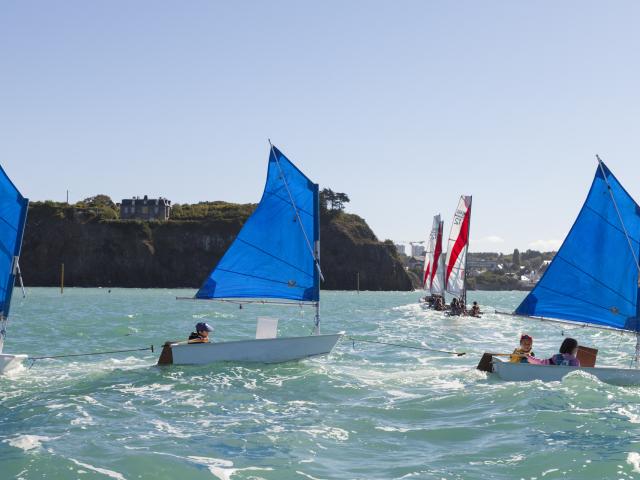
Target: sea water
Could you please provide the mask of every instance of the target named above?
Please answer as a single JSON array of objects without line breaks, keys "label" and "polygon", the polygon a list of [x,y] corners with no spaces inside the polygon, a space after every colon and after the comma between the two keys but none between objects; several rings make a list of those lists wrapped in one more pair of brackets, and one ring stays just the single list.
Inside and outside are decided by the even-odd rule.
[{"label": "sea water", "polygon": [[157,346],[155,354],[149,351],[37,361],[31,367],[0,378],[0,480],[9,479],[383,479],[640,479],[640,388],[610,386],[578,371],[557,383],[506,383],[474,369],[483,351],[511,352],[523,331],[533,335],[537,357],[553,355],[565,336],[574,336],[580,343],[600,349],[597,364],[629,367],[635,341],[634,337],[584,328],[571,328],[495,314],[494,309],[512,311],[525,294],[518,292],[470,292],[469,299],[479,301],[485,313],[482,318],[447,317],[438,312],[423,310],[417,302],[420,293],[326,292],[322,294],[322,332],[346,331],[350,337],[463,352],[461,357],[432,352],[342,340],[330,356],[277,365],[228,364],[157,367],[158,347],[166,340],[185,339],[199,320],[214,325],[213,341],[254,337],[257,316],[278,317],[280,335],[305,335],[313,328],[312,309],[255,305],[237,306],[209,302],[176,301],[175,296],[192,295],[192,290],[83,289],[30,289],[25,300],[16,289],[5,351],[35,356],[59,355]]}]

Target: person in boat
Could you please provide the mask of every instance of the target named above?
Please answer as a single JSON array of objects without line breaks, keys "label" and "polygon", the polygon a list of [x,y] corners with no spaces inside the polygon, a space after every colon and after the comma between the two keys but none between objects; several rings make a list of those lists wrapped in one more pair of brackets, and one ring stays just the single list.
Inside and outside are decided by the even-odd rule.
[{"label": "person in boat", "polygon": [[209,343],[209,333],[213,333],[213,328],[208,324],[204,322],[198,322],[195,327],[195,331],[190,334],[188,339],[188,343]]},{"label": "person in boat", "polygon": [[460,308],[458,299],[454,297],[451,302],[450,306],[452,315],[459,315],[460,313]]},{"label": "person in boat", "polygon": [[510,358],[510,363],[529,363],[529,357],[536,357],[532,350],[533,340],[531,336],[527,334],[523,334],[520,338],[520,346],[514,350]]},{"label": "person in boat", "polygon": [[478,317],[481,315],[480,307],[479,306],[477,302],[478,301],[474,301],[471,310],[471,316]]},{"label": "person in boat", "polygon": [[560,347],[559,352],[548,359],[541,360],[533,358],[529,358],[529,363],[544,365],[569,366],[580,367],[580,361],[577,359],[578,343],[574,338],[565,338]]},{"label": "person in boat", "polygon": [[440,296],[438,296],[435,301],[434,308],[437,311],[441,311],[445,310],[445,307],[443,298]]}]

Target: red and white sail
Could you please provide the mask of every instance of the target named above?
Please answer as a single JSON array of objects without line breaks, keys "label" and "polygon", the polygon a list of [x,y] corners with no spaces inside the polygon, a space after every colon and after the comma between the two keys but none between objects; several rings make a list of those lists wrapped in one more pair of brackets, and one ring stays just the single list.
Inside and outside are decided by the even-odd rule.
[{"label": "red and white sail", "polygon": [[425,254],[425,264],[423,276],[423,288],[430,291],[431,295],[443,295],[444,291],[444,256],[442,250],[443,222],[440,215],[434,216],[433,225],[429,237]]},{"label": "red and white sail", "polygon": [[445,277],[446,291],[456,296],[462,296],[465,292],[465,284],[466,260],[469,242],[470,221],[472,200],[472,196],[461,196],[460,200],[453,219],[448,245],[448,255],[445,272]]}]

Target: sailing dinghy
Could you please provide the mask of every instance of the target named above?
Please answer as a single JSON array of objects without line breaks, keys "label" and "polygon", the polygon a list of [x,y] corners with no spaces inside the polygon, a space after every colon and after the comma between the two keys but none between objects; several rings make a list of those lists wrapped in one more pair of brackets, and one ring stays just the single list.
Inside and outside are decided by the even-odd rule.
[{"label": "sailing dinghy", "polygon": [[20,254],[28,207],[28,199],[24,198],[0,166],[0,299],[0,374],[6,373],[21,366],[27,355],[3,353],[4,342],[6,335],[11,299],[16,277],[19,272],[18,262]]},{"label": "sailing dinghy", "polygon": [[445,278],[446,291],[459,299],[463,311],[457,312],[451,311],[451,315],[461,315],[466,309],[466,285],[467,257],[469,242],[471,215],[472,197],[468,196],[462,195],[453,218],[448,244],[448,249],[446,266],[444,274]]},{"label": "sailing dinghy", "polygon": [[320,281],[323,277],[320,268],[320,232],[319,187],[308,178],[282,153],[271,144],[266,184],[262,198],[255,211],[247,220],[234,241],[195,295],[194,300],[227,301],[235,303],[260,303],[281,305],[310,306],[315,307],[315,322],[312,334],[307,336],[277,338],[277,319],[259,318],[255,339],[235,341],[204,343],[166,342],[158,364],[204,364],[221,361],[275,363],[290,361],[330,353],[344,332],[320,335]]},{"label": "sailing dinghy", "polygon": [[640,254],[640,208],[598,156],[598,165],[595,176],[586,200],[565,240],[541,279],[515,311],[514,315],[615,331],[630,333],[636,336],[635,369],[621,368],[552,366],[521,363],[507,363],[493,356],[492,370],[501,379],[511,381],[526,381],[530,380],[557,381],[573,371],[582,370],[595,376],[603,382],[620,385],[640,385],[640,372],[638,365],[640,346],[639,260]]},{"label": "sailing dinghy", "polygon": [[444,223],[441,219],[441,215],[435,215],[433,221],[433,225],[429,237],[425,257],[423,279],[423,289],[429,292],[430,296],[425,299],[430,307],[433,307],[438,296],[444,300],[444,262],[445,256],[442,250],[442,245],[443,229]]}]

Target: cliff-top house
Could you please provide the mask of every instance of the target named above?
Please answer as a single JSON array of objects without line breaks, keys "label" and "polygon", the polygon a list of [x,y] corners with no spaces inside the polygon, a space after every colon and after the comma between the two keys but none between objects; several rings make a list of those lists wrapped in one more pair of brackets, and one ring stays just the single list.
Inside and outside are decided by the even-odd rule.
[{"label": "cliff-top house", "polygon": [[143,198],[138,197],[134,197],[130,199],[123,199],[120,205],[120,219],[126,219],[155,220],[165,221],[170,218],[171,206],[171,201],[165,198],[149,199],[146,194]]}]

